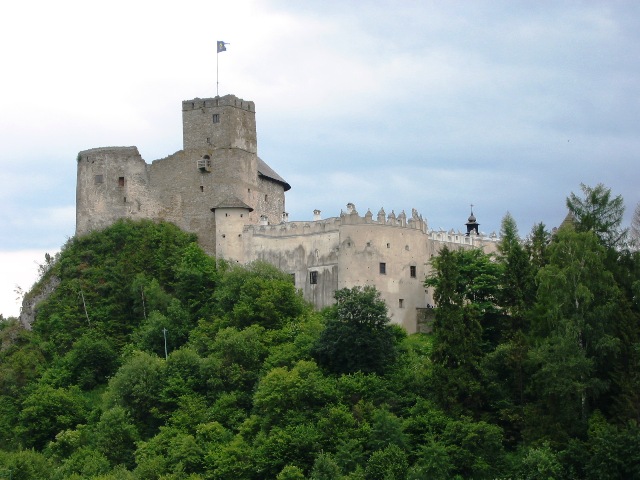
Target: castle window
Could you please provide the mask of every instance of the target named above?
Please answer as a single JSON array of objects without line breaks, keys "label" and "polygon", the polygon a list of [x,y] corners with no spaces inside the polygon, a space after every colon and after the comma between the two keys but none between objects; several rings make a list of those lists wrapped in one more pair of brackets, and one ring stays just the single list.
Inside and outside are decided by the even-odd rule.
[{"label": "castle window", "polygon": [[416,266],[410,266],[410,277],[412,278],[416,278]]},{"label": "castle window", "polygon": [[311,271],[310,274],[309,280],[310,284],[317,284],[318,271]]},{"label": "castle window", "polygon": [[387,248],[390,248],[390,243],[388,243],[386,244]]},{"label": "castle window", "polygon": [[202,159],[197,160],[197,165],[198,169],[202,172],[210,172],[211,170],[211,161],[209,156],[205,155]]},{"label": "castle window", "polygon": [[226,238],[226,235],[224,234],[222,234],[222,238]]},{"label": "castle window", "polygon": [[399,308],[404,308],[404,299],[399,299]]},{"label": "castle window", "polygon": [[123,177],[119,177],[118,182],[118,186],[120,187],[124,187],[125,183],[125,178]]},{"label": "castle window", "polygon": [[213,123],[218,123],[220,122],[220,118],[219,114],[213,114]]},{"label": "castle window", "polygon": [[95,175],[95,184],[102,184],[104,180],[103,179],[103,175],[101,174],[97,174],[99,175]]},{"label": "castle window", "polygon": [[265,194],[264,200],[266,203],[268,199],[268,195]]},{"label": "castle window", "polygon": [[380,274],[386,274],[386,263],[382,262],[380,262],[379,266],[379,270]]},{"label": "castle window", "polygon": [[204,190],[204,186],[201,185],[200,187],[200,191],[203,192]]}]

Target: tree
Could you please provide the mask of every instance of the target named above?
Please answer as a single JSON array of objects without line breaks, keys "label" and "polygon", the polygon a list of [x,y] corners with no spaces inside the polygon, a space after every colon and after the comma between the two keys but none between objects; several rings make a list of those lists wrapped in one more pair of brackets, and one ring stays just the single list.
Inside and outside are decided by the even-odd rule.
[{"label": "tree", "polygon": [[632,219],[631,223],[630,234],[630,244],[632,248],[636,251],[640,250],[640,201],[636,206]]},{"label": "tree", "polygon": [[517,226],[515,220],[508,212],[502,220],[501,240],[498,246],[499,254],[499,260],[503,267],[501,282],[500,303],[511,316],[511,334],[518,330],[523,328],[524,314],[532,302],[535,294],[533,271],[528,255],[517,233]]},{"label": "tree", "polygon": [[575,221],[576,230],[582,232],[590,231],[596,234],[602,243],[609,248],[614,248],[622,246],[627,236],[627,229],[620,228],[623,219],[624,209],[624,204],[622,196],[611,197],[611,190],[602,184],[591,187],[581,183],[580,187],[585,197],[581,198],[572,192],[565,202]]},{"label": "tree", "polygon": [[108,377],[112,375],[115,371],[118,363],[117,352],[110,338],[100,334],[94,330],[91,330],[82,335],[73,345],[71,349],[64,358],[63,362],[64,366],[68,372],[70,382],[77,385],[84,390],[89,390],[98,385],[106,383]]},{"label": "tree", "polygon": [[49,442],[53,440],[60,431],[73,428],[77,425],[86,421],[87,410],[85,402],[76,386],[69,389],[57,388],[44,384],[38,386],[23,402],[22,409],[19,416],[20,424],[19,430],[22,434],[26,445],[41,449]]},{"label": "tree", "polygon": [[323,408],[325,404],[335,398],[335,392],[334,381],[324,376],[316,364],[311,361],[300,361],[290,370],[284,367],[274,369],[261,379],[254,394],[254,412],[260,416],[264,426],[281,425],[296,423],[311,419]]},{"label": "tree", "polygon": [[530,419],[535,419],[529,427],[540,435],[549,435],[560,441],[567,441],[567,435],[584,433],[591,402],[595,401],[609,383],[621,340],[615,336],[616,326],[621,320],[617,317],[622,298],[612,275],[605,266],[605,248],[593,232],[576,232],[569,229],[560,229],[549,249],[549,264],[540,270],[537,277],[538,287],[537,301],[532,316],[532,334],[536,346],[531,350],[530,359],[534,369],[529,392],[538,399],[529,406]]},{"label": "tree", "polygon": [[120,368],[109,382],[105,397],[107,407],[122,406],[132,418],[143,438],[153,435],[161,424],[161,394],[164,383],[163,375],[166,367],[164,361],[155,356],[142,352],[135,352]]},{"label": "tree", "polygon": [[397,355],[397,339],[387,314],[387,307],[375,287],[367,286],[340,289],[335,292],[336,303],[325,311],[326,326],[312,352],[319,365],[334,373],[346,374],[358,372],[383,374],[394,362]]},{"label": "tree", "polygon": [[371,455],[367,462],[365,473],[366,479],[377,480],[405,480],[408,470],[408,461],[405,452],[394,443],[384,449],[378,450]]},{"label": "tree", "polygon": [[332,480],[339,479],[342,474],[340,468],[333,458],[328,454],[322,453],[316,457],[310,476],[310,480]]},{"label": "tree", "polygon": [[538,223],[532,227],[531,232],[527,238],[525,244],[525,248],[529,256],[530,262],[534,270],[541,268],[547,264],[548,260],[547,247],[549,246],[551,239],[551,234],[546,229],[545,225],[542,223]]},{"label": "tree", "polygon": [[131,469],[134,465],[134,458],[135,444],[139,437],[138,433],[125,409],[116,405],[102,414],[95,428],[94,432],[93,441],[97,449],[108,458],[112,465],[122,464]]},{"label": "tree", "polygon": [[433,390],[443,408],[451,412],[460,413],[477,413],[483,401],[482,397],[480,361],[483,355],[483,328],[480,321],[484,316],[495,313],[495,301],[498,285],[497,267],[490,263],[487,256],[476,250],[466,250],[452,251],[445,247],[433,261],[434,272],[425,282],[426,286],[435,287],[436,317],[433,325],[434,347],[432,355],[433,367]]}]

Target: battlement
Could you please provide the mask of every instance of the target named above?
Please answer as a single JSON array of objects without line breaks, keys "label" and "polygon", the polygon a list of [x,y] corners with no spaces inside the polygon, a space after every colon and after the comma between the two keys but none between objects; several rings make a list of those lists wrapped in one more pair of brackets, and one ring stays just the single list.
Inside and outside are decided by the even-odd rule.
[{"label": "battlement", "polygon": [[106,156],[116,156],[122,158],[130,157],[141,158],[141,156],[136,146],[122,147],[112,146],[114,147],[101,147],[84,150],[78,153],[77,160],[79,162],[83,161],[88,162],[103,158]]},{"label": "battlement", "polygon": [[347,207],[347,212],[342,211],[339,217],[330,217],[326,219],[318,219],[310,221],[284,221],[280,224],[270,225],[248,225],[244,227],[245,232],[252,232],[254,236],[277,237],[287,237],[305,235],[321,234],[340,230],[341,226],[351,225],[358,226],[372,226],[385,228],[417,230],[426,236],[431,240],[460,245],[478,246],[489,243],[497,243],[499,237],[494,233],[488,236],[481,233],[468,235],[460,231],[448,230],[429,230],[427,222],[416,209],[412,209],[412,214],[409,219],[403,210],[398,216],[393,210],[387,215],[382,207],[375,218],[369,209],[364,216],[360,216],[356,210],[354,205],[350,203]]},{"label": "battlement", "polygon": [[221,97],[219,96],[211,98],[207,98],[203,99],[197,98],[190,100],[186,100],[182,102],[182,110],[185,111],[195,110],[203,108],[223,107],[228,106],[255,113],[255,105],[253,101],[246,101],[233,95],[226,95]]}]

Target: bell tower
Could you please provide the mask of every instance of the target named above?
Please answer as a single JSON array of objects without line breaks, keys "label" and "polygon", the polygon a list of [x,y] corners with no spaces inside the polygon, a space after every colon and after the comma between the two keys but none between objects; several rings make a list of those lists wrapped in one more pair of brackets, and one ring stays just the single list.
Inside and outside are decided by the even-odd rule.
[{"label": "bell tower", "polygon": [[473,212],[473,204],[471,204],[471,211],[467,224],[466,222],[467,231],[466,235],[468,236],[472,234],[479,234],[479,223],[477,223],[477,220]]}]

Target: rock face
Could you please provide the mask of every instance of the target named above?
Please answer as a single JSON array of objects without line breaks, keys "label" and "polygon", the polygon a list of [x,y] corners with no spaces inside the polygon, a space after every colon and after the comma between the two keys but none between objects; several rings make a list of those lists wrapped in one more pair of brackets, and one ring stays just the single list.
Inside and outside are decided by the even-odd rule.
[{"label": "rock face", "polygon": [[60,280],[54,276],[50,276],[47,281],[45,281],[37,291],[37,293],[33,293],[33,291],[23,299],[19,321],[24,328],[30,330],[36,317],[38,305],[52,294],[60,283]]}]

